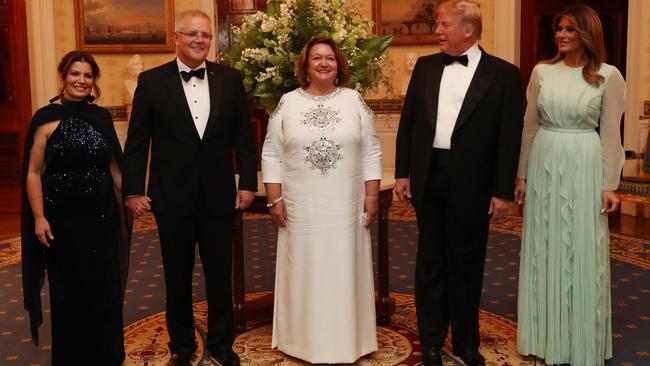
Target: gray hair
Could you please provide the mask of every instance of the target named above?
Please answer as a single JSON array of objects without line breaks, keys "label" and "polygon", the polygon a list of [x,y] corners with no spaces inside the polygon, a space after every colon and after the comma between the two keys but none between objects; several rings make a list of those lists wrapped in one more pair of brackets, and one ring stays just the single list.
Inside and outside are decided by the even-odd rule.
[{"label": "gray hair", "polygon": [[177,17],[175,23],[175,31],[181,31],[185,17],[202,17],[208,20],[209,21],[211,21],[210,17],[204,12],[200,10],[196,9],[189,9],[191,10],[186,10],[180,13]]}]

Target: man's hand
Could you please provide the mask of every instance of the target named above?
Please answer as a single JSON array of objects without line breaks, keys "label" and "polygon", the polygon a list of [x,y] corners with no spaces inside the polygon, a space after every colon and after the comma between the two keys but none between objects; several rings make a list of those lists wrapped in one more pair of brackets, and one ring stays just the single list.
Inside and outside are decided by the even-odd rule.
[{"label": "man's hand", "polygon": [[410,178],[397,178],[396,181],[394,191],[401,202],[410,205],[412,196],[411,197],[410,182]]},{"label": "man's hand", "polygon": [[255,197],[255,192],[253,191],[242,190],[238,190],[235,205],[235,209],[245,210],[247,208],[251,205]]},{"label": "man's hand", "polygon": [[151,200],[149,197],[140,195],[133,195],[126,198],[125,204],[133,214],[134,219],[136,219],[143,214],[151,210]]},{"label": "man's hand", "polygon": [[488,214],[493,214],[492,219],[496,219],[504,217],[509,211],[509,207],[510,201],[496,197],[492,197],[490,203]]}]

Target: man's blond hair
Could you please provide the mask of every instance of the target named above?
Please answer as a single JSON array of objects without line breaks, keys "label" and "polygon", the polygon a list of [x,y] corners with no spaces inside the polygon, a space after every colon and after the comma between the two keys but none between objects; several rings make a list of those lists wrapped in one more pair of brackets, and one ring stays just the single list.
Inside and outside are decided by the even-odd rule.
[{"label": "man's blond hair", "polygon": [[481,39],[482,29],[482,20],[480,8],[480,4],[474,1],[466,0],[448,0],[438,5],[436,9],[436,13],[443,12],[451,12],[461,16],[461,21],[472,26],[474,31],[473,34],[473,38],[477,40]]}]

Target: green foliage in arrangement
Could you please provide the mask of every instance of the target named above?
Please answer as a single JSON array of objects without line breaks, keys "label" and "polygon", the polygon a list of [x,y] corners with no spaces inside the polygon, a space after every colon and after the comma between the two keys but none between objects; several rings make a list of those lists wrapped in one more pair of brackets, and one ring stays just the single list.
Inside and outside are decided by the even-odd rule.
[{"label": "green foliage in arrangement", "polygon": [[362,93],[369,89],[376,90],[381,85],[387,85],[391,82],[382,72],[382,64],[387,60],[386,50],[392,40],[392,36],[376,36],[371,33],[372,22],[362,17],[356,7],[343,0],[269,0],[265,11],[246,16],[241,26],[233,28],[233,46],[225,52],[226,61],[242,73],[246,91],[258,105],[270,113],[274,110],[283,94],[296,88],[295,71],[295,62],[304,45],[313,37],[321,35],[333,38],[340,46],[347,59],[351,78],[348,86]]}]

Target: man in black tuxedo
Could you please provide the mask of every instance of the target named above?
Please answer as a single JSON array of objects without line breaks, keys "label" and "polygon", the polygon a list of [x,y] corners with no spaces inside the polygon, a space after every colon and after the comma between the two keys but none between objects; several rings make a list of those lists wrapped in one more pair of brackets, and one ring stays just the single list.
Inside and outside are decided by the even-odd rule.
[{"label": "man in black tuxedo", "polygon": [[[240,74],[232,69],[206,60],[212,37],[211,21],[205,13],[193,10],[182,13],[176,22],[175,42],[177,59],[140,74],[133,102],[132,114],[125,149],[125,162],[122,188],[127,205],[136,217],[151,209],[158,225],[166,286],[166,319],[170,340],[169,347],[173,355],[169,365],[189,365],[196,346],[192,307],[192,276],[197,241],[205,278],[208,306],[208,333],[206,346],[211,357],[223,365],[239,365],[239,358],[232,350],[234,335],[231,278],[233,219],[235,209],[244,209],[252,203],[257,186],[257,153],[250,123],[246,97]],[[148,196],[145,195],[145,180],[150,145],[151,149]],[[240,178],[237,191],[233,162],[233,146]]]},{"label": "man in black tuxedo", "polygon": [[479,5],[473,1],[451,0],[440,5],[436,11],[436,31],[442,52],[420,58],[415,67],[405,99],[397,137],[396,156],[395,191],[399,199],[414,206],[418,220],[419,234],[415,281],[416,304],[423,366],[442,365],[441,351],[451,322],[453,351],[469,366],[484,365],[484,359],[478,350],[480,344],[478,314],[490,217],[500,217],[506,214],[513,196],[522,126],[521,84],[519,71],[515,66],[488,54],[478,46],[482,24]]}]

